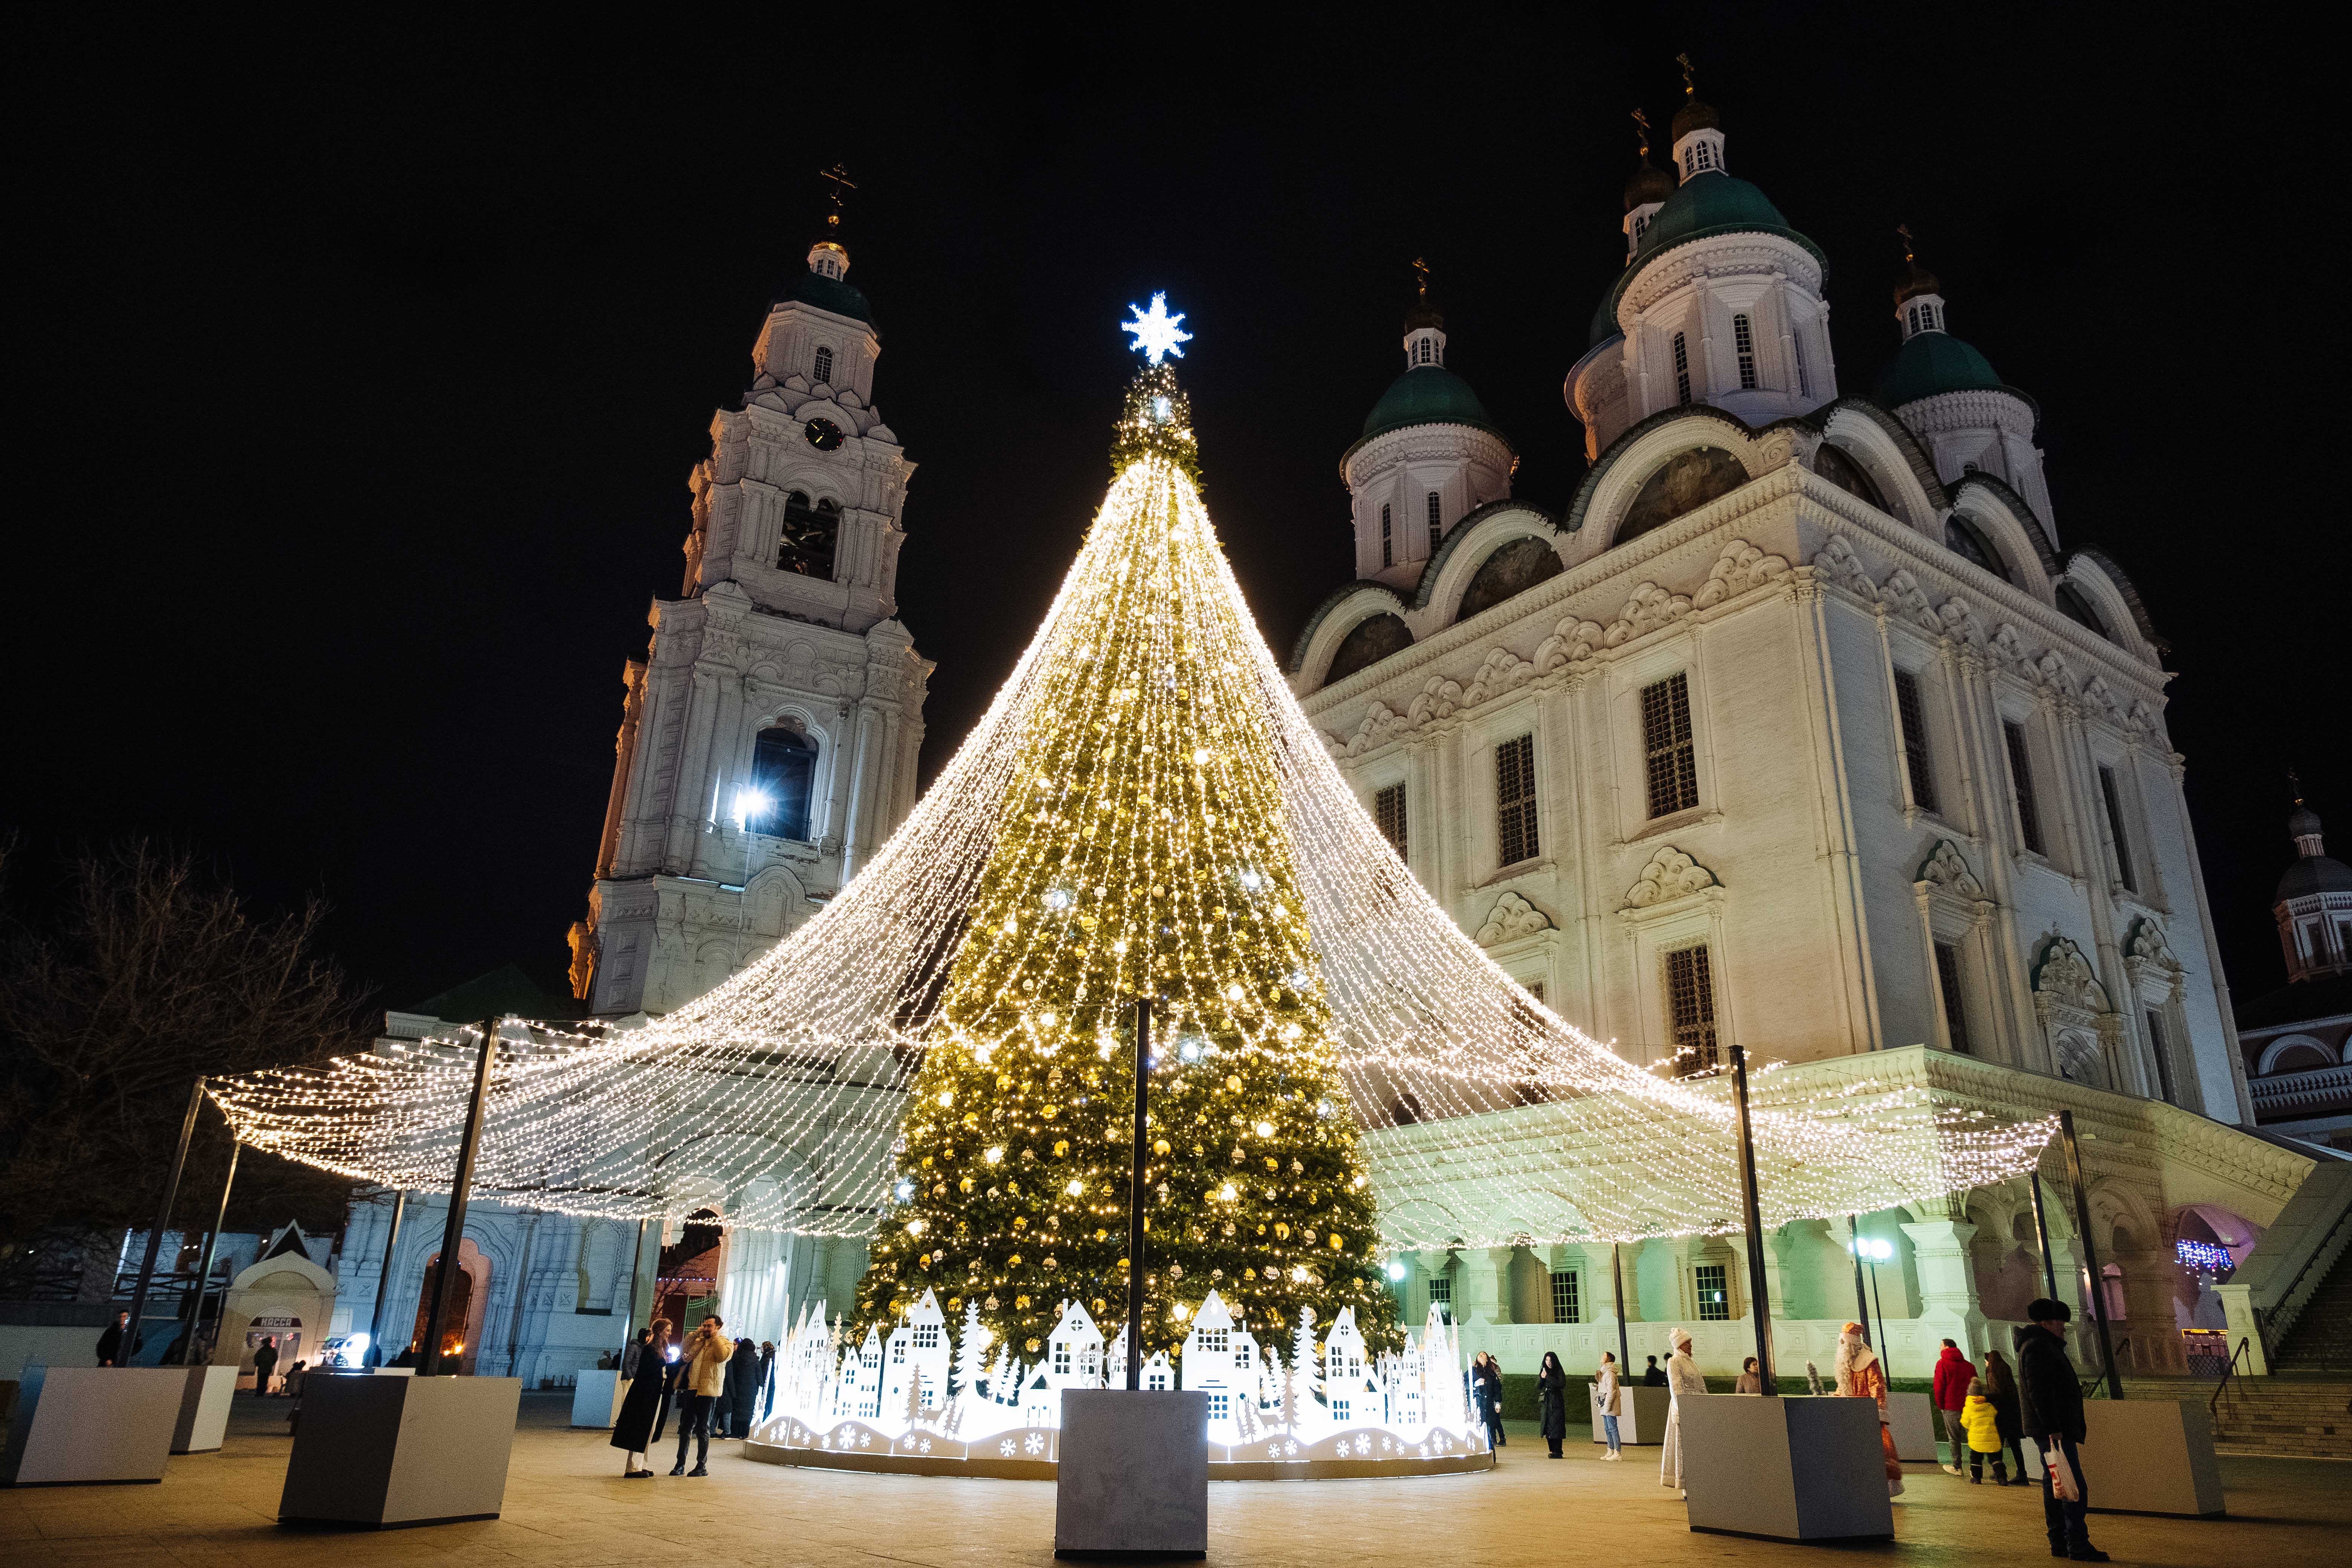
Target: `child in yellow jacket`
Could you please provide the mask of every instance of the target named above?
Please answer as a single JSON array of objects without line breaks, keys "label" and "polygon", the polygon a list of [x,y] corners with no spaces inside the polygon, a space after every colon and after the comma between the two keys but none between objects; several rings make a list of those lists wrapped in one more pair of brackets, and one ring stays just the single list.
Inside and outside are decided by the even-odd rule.
[{"label": "child in yellow jacket", "polygon": [[1969,1381],[1960,1418],[1967,1440],[1969,1480],[1980,1485],[1985,1457],[1990,1455],[1995,1485],[2006,1486],[2008,1482],[1995,1409],[1986,1395],[1980,1378]]}]

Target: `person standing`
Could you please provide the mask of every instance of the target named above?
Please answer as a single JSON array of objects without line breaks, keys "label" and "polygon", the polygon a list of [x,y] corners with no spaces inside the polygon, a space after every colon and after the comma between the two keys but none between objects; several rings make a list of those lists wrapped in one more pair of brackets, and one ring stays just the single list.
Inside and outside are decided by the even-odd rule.
[{"label": "person standing", "polygon": [[1594,1405],[1607,1447],[1603,1458],[1610,1461],[1622,1461],[1619,1422],[1622,1407],[1619,1371],[1613,1352],[1604,1352],[1594,1384]]},{"label": "person standing", "polygon": [[2073,1310],[2063,1302],[2045,1298],[2033,1300],[2027,1309],[2029,1323],[2014,1331],[2023,1435],[2037,1441],[2041,1448],[2045,1525],[2052,1555],[2086,1562],[2105,1562],[2109,1555],[2093,1547],[2087,1537],[2087,1482],[2080,1461],[2079,1446],[2087,1439],[2081,1386],[2064,1345]]},{"label": "person standing", "polygon": [[255,1384],[254,1392],[257,1398],[267,1395],[279,1356],[273,1336],[267,1335],[254,1352]]},{"label": "person standing", "polygon": [[1750,1356],[1743,1361],[1742,1368],[1735,1382],[1734,1394],[1761,1395],[1762,1390],[1759,1365],[1756,1357]]},{"label": "person standing", "polygon": [[775,1347],[772,1342],[761,1342],[759,1353],[758,1386],[759,1418],[763,1419],[772,1414],[774,1389],[774,1373]]},{"label": "person standing", "polygon": [[752,1426],[759,1360],[758,1351],[747,1337],[736,1342],[726,1372],[727,1436],[739,1439],[748,1437]]},{"label": "person standing", "polygon": [[1952,1339],[1945,1338],[1931,1381],[1931,1394],[1951,1447],[1950,1461],[1943,1466],[1947,1472],[1956,1476],[1962,1473],[1961,1459],[1968,1442],[1963,1425],[1963,1415],[1969,1387],[1976,1381],[1976,1369]]},{"label": "person standing", "polygon": [[1861,1324],[1850,1321],[1843,1325],[1834,1365],[1837,1394],[1842,1396],[1869,1398],[1875,1402],[1880,1426],[1885,1470],[1890,1498],[1902,1495],[1906,1484],[1888,1426],[1887,1383],[1884,1366],[1874,1348],[1864,1339]]},{"label": "person standing", "polygon": [[104,1367],[129,1364],[132,1352],[130,1344],[129,1316],[128,1310],[118,1310],[112,1323],[101,1333],[96,1347],[98,1365]]},{"label": "person standing", "polygon": [[1656,1355],[1651,1355],[1646,1358],[1646,1364],[1643,1378],[1643,1385],[1662,1387],[1667,1385],[1666,1373],[1660,1367]]},{"label": "person standing", "polygon": [[[714,1405],[724,1391],[728,1363],[734,1352],[734,1342],[723,1334],[723,1321],[715,1313],[704,1319],[688,1338],[679,1364],[680,1424],[677,1460],[670,1476],[708,1477],[707,1459]],[[695,1467],[690,1472],[685,1467],[689,1436],[698,1439]]]},{"label": "person standing", "polygon": [[1549,1458],[1561,1458],[1566,1428],[1565,1413],[1565,1395],[1567,1382],[1564,1368],[1554,1352],[1547,1351],[1541,1360],[1538,1381],[1540,1407],[1541,1434],[1549,1443]]},{"label": "person standing", "polygon": [[625,1479],[652,1479],[646,1453],[652,1444],[655,1425],[661,1409],[668,1370],[663,1355],[668,1324],[657,1317],[624,1351],[620,1371],[627,1390],[614,1421],[610,1445],[625,1451]]},{"label": "person standing", "polygon": [[1703,1394],[1707,1391],[1692,1353],[1692,1337],[1686,1329],[1676,1327],[1669,1332],[1669,1353],[1663,1376],[1671,1395],[1661,1461],[1661,1484],[1685,1495],[1680,1431],[1683,1405],[1685,1396]]},{"label": "person standing", "polygon": [[1987,1349],[1980,1384],[1985,1396],[1992,1407],[1999,1438],[2015,1460],[2016,1479],[2005,1484],[2021,1486],[2030,1484],[2021,1447],[2022,1434],[2019,1394],[2015,1377],[2000,1350]]}]

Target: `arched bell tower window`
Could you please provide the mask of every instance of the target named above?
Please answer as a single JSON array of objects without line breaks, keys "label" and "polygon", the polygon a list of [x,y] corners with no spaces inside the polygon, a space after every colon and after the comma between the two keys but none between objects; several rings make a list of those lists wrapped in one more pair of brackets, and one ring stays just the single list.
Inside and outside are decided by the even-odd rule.
[{"label": "arched bell tower window", "polygon": [[1733,322],[1739,385],[1744,390],[1756,390],[1759,385],[1751,321],[1747,313],[1734,315]]},{"label": "arched bell tower window", "polygon": [[1439,492],[1432,491],[1426,496],[1426,517],[1429,535],[1433,547],[1442,536],[1443,531],[1441,497]]},{"label": "arched bell tower window", "polygon": [[840,518],[838,504],[829,499],[812,504],[807,493],[795,490],[788,494],[782,521],[778,568],[826,580],[833,578]]},{"label": "arched bell tower window", "polygon": [[2006,582],[2014,582],[1998,550],[1978,526],[1966,517],[1956,514],[1947,521],[1947,546],[1973,563]]},{"label": "arched bell tower window", "polygon": [[1672,340],[1672,355],[1679,405],[1687,405],[1692,402],[1692,390],[1685,333],[1675,332]]},{"label": "arched bell tower window", "polygon": [[1386,569],[1393,565],[1392,518],[1391,505],[1383,504],[1381,512],[1381,563],[1382,568]]},{"label": "arched bell tower window", "polygon": [[810,814],[816,747],[800,730],[776,726],[761,731],[755,739],[751,784],[742,816],[746,830],[769,836],[806,841],[810,836]]},{"label": "arched bell tower window", "polygon": [[833,379],[834,355],[830,347],[821,346],[815,350],[814,363],[814,380],[817,383],[829,384]]}]

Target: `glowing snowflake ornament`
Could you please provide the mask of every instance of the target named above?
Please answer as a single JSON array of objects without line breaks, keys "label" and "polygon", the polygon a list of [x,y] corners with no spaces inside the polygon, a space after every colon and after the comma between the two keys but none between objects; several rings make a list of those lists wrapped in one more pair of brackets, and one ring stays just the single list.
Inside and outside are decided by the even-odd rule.
[{"label": "glowing snowflake ornament", "polygon": [[1129,306],[1134,320],[1121,325],[1121,330],[1135,335],[1134,350],[1146,355],[1150,364],[1160,365],[1165,356],[1184,357],[1179,344],[1192,340],[1194,335],[1181,330],[1183,313],[1170,315],[1165,309],[1165,293],[1154,293],[1149,314],[1138,306]]}]

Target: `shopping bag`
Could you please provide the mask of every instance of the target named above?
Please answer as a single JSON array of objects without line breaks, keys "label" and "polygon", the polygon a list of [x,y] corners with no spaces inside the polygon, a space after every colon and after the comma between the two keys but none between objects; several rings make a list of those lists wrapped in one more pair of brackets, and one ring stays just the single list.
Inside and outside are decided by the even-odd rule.
[{"label": "shopping bag", "polygon": [[2050,1476],[2053,1497],[2063,1501],[2081,1501],[2082,1498],[2080,1480],[2063,1447],[2057,1442],[2042,1444],[2042,1458]]}]

